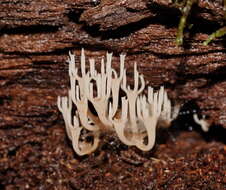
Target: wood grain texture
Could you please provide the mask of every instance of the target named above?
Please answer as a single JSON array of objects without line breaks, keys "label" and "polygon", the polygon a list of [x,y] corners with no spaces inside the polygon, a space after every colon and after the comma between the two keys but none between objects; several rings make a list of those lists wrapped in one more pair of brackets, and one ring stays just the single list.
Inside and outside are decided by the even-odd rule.
[{"label": "wood grain texture", "polygon": [[[67,66],[65,62],[69,50],[75,51],[78,56],[81,46],[88,50],[87,55],[92,54],[96,58],[108,51],[112,51],[117,55],[122,52],[127,52],[127,67],[131,67],[134,61],[138,63],[140,70],[144,75],[149,83],[155,86],[164,85],[169,88],[170,93],[174,101],[180,100],[186,101],[195,99],[205,114],[210,117],[211,122],[226,126],[225,95],[225,62],[226,58],[224,42],[223,38],[216,40],[208,46],[203,46],[202,42],[207,38],[207,34],[213,31],[223,19],[223,7],[221,1],[207,2],[201,0],[196,8],[197,14],[193,13],[194,27],[185,38],[185,47],[176,47],[175,39],[178,21],[180,14],[176,7],[169,1],[150,1],[144,0],[140,1],[128,0],[112,1],[108,0],[98,1],[43,1],[33,1],[25,0],[11,1],[3,0],[0,7],[0,23],[1,31],[0,42],[1,58],[0,62],[1,92],[1,97],[12,97],[12,101],[2,98],[2,110],[6,106],[4,102],[8,102],[7,107],[17,112],[16,105],[23,103],[25,107],[32,106],[33,101],[25,100],[19,103],[20,92],[15,98],[15,88],[21,89],[35,99],[41,96],[48,106],[54,106],[56,95],[61,93],[65,87]],[[55,91],[57,85],[59,92],[50,95],[53,101],[48,102],[44,92],[40,91],[38,96],[35,92],[30,94],[31,90],[42,88]]]},{"label": "wood grain texture", "polygon": [[[10,163],[4,159],[15,153],[21,160],[26,159],[27,151],[16,153],[17,147],[27,146],[26,151],[35,144],[36,149],[46,146],[46,150],[50,151],[52,142],[57,143],[58,147],[65,147],[65,139],[61,139],[63,131],[63,121],[56,105],[57,95],[66,95],[68,86],[68,66],[66,62],[69,50],[76,54],[78,64],[81,48],[85,48],[87,57],[94,57],[99,62],[101,57],[108,51],[114,53],[113,64],[118,69],[119,54],[124,51],[127,55],[126,64],[130,83],[132,81],[133,63],[137,62],[139,71],[144,74],[147,83],[155,87],[165,86],[173,102],[182,104],[194,100],[200,108],[202,115],[206,115],[210,123],[214,126],[219,125],[226,128],[226,54],[225,37],[214,40],[207,47],[202,44],[209,35],[225,23],[222,0],[210,1],[200,0],[190,16],[190,22],[194,24],[190,30],[185,32],[184,45],[177,48],[175,41],[179,19],[181,15],[178,7],[169,0],[116,0],[20,0],[1,0],[0,5],[0,134],[1,138],[0,151],[1,167],[7,169],[15,167],[20,168],[17,161]],[[73,157],[73,151],[65,157]],[[42,160],[43,164],[50,161]],[[60,152],[59,159],[63,159]],[[10,184],[10,180],[4,183]],[[61,151],[57,149],[52,151]]]}]

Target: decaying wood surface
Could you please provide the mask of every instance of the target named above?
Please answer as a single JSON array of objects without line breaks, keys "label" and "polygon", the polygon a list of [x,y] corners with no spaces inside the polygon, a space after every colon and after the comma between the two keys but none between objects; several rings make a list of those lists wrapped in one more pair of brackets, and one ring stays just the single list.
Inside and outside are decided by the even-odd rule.
[{"label": "decaying wood surface", "polygon": [[[78,54],[82,46],[87,50],[86,54],[96,58],[104,55],[106,51],[114,52],[117,57],[120,52],[127,52],[126,66],[132,68],[132,64],[136,61],[149,84],[157,87],[161,85],[166,86],[174,102],[183,102],[191,100],[195,100],[202,110],[202,114],[207,115],[210,123],[226,127],[226,57],[224,39],[217,39],[207,46],[203,46],[202,42],[224,22],[223,1],[199,1],[198,5],[194,8],[190,19],[194,26],[185,36],[185,43],[183,47],[176,47],[175,39],[180,13],[178,9],[170,0],[156,0],[152,1],[144,0],[139,1],[131,0],[121,0],[117,1],[107,0],[97,1],[81,0],[77,1],[71,0],[62,1],[54,0],[33,1],[29,0],[3,0],[0,4],[0,79],[1,89],[0,93],[1,103],[0,123],[1,127],[13,126],[29,125],[29,121],[39,118],[43,120],[56,118],[57,112],[55,103],[57,95],[64,94],[67,86],[67,66],[66,61],[69,50]],[[115,58],[115,66],[119,59]]]},{"label": "decaying wood surface", "polygon": [[[13,189],[12,183],[19,185],[23,183],[27,189],[32,188],[27,184],[36,184],[40,180],[48,184],[55,184],[60,189],[66,189],[61,186],[65,181],[64,175],[70,175],[71,170],[78,161],[68,159],[74,157],[72,149],[65,146],[64,123],[56,105],[56,99],[58,95],[66,95],[68,86],[68,66],[66,62],[69,50],[77,55],[78,64],[81,47],[85,48],[87,57],[94,57],[99,62],[101,57],[108,51],[114,53],[113,65],[118,68],[119,55],[122,51],[127,54],[126,65],[130,79],[132,82],[133,63],[137,61],[139,69],[149,84],[157,88],[162,85],[166,87],[170,97],[175,104],[182,104],[192,102],[196,102],[200,109],[200,114],[207,116],[208,122],[215,126],[219,125],[226,128],[226,53],[225,38],[216,39],[207,46],[202,44],[205,39],[224,24],[223,0],[201,0],[194,7],[189,19],[193,26],[189,31],[185,31],[184,44],[181,48],[176,45],[175,40],[179,21],[181,14],[178,7],[169,0],[59,0],[0,0],[0,169],[0,189],[7,183],[7,189]],[[211,146],[216,155],[209,155],[208,146],[204,147],[205,151],[199,154],[195,151],[188,159],[198,158],[203,155],[202,160],[215,160],[217,154],[223,166],[223,149],[219,150],[216,148],[224,146],[220,144]],[[170,173],[171,178],[166,180],[166,188],[173,184],[169,179],[174,180],[177,173]],[[82,187],[76,180],[72,179],[71,184],[77,188]],[[42,184],[38,189],[54,189],[53,186],[46,186]],[[163,177],[157,179],[161,182],[166,175],[162,175],[163,170],[159,169],[158,174]],[[121,165],[116,162],[115,171],[118,177],[117,168]],[[220,188],[220,184],[212,184],[215,189]],[[124,175],[128,177],[129,173],[124,169]],[[190,175],[197,174],[197,180],[201,174],[195,172]],[[217,179],[220,179],[223,174],[218,173]],[[31,163],[32,167],[23,163]],[[24,183],[24,179],[32,181]],[[154,188],[154,182],[149,186]],[[80,167],[87,167],[85,163]],[[205,168],[205,175],[209,172]],[[176,188],[183,189],[177,186],[171,186]],[[185,162],[180,159],[178,163]],[[36,162],[39,157],[41,162]],[[164,145],[161,149],[167,149]],[[135,167],[133,171],[139,171]],[[106,173],[106,177],[112,173]]]}]

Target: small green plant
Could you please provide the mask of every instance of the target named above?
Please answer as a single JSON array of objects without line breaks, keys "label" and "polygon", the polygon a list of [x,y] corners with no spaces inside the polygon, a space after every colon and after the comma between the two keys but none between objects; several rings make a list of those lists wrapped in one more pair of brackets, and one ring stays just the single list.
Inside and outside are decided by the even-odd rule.
[{"label": "small green plant", "polygon": [[[182,13],[178,27],[177,35],[176,40],[176,44],[178,45],[182,45],[183,43],[184,34],[184,30],[186,26],[188,17],[194,4],[197,4],[198,2],[198,0],[175,0],[174,3],[176,6],[180,7],[180,9]],[[208,39],[203,42],[204,45],[208,45],[210,42],[216,38],[224,36],[226,33],[226,28],[225,26],[219,29],[208,37]],[[226,20],[226,0],[224,0],[224,20]]]},{"label": "small green plant", "polygon": [[223,27],[219,29],[215,32],[209,36],[207,40],[203,42],[204,45],[208,45],[213,39],[224,36],[226,33],[226,26],[224,27]]},{"label": "small green plant", "polygon": [[[178,45],[182,45],[183,43],[183,41],[184,35],[183,35],[185,27],[186,27],[187,19],[191,10],[192,7],[195,2],[196,4],[198,0],[187,0],[186,5],[181,9],[182,15],[180,19],[180,21],[178,27],[177,35],[176,40],[176,44]],[[182,5],[183,6],[185,2],[185,1],[180,2],[176,1],[175,3],[181,3],[180,6]]]}]

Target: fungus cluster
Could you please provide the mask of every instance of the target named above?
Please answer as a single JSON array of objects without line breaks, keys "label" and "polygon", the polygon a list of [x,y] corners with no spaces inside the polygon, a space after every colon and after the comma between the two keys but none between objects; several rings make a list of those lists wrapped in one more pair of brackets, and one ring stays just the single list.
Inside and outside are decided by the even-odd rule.
[{"label": "fungus cluster", "polygon": [[[147,151],[153,148],[155,142],[156,132],[156,128],[160,121],[168,126],[174,117],[171,110],[171,103],[167,96],[167,94],[162,86],[159,91],[154,92],[153,88],[149,86],[147,90],[147,95],[143,94],[145,83],[143,76],[138,73],[136,62],[134,65],[134,83],[133,87],[127,84],[126,70],[124,67],[125,55],[121,54],[120,57],[120,72],[118,73],[111,67],[112,58],[112,54],[107,53],[106,60],[102,59],[100,72],[96,71],[94,59],[89,59],[89,69],[86,68],[86,62],[84,52],[82,48],[81,59],[81,65],[79,70],[75,63],[75,56],[70,53],[68,61],[69,65],[70,87],[67,97],[58,97],[58,107],[62,114],[65,122],[67,135],[72,142],[73,148],[78,155],[86,155],[96,150],[100,141],[100,136],[106,133],[111,132],[116,133],[119,139],[125,144],[129,146],[135,146],[143,151]],[[120,91],[124,91],[124,95],[120,96]],[[95,109],[95,114],[91,109],[91,107]]]}]

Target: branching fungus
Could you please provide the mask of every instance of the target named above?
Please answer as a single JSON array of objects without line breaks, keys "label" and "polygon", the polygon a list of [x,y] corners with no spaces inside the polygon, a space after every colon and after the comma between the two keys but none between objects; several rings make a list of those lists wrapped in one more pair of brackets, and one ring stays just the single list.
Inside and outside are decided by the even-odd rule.
[{"label": "branching fungus", "polygon": [[[143,151],[147,151],[153,148],[155,142],[156,132],[156,128],[159,123],[163,121],[168,126],[174,117],[171,111],[171,104],[163,87],[161,87],[159,91],[154,92],[152,87],[148,87],[148,93],[146,97],[142,92],[144,91],[145,85],[144,77],[138,73],[137,66],[138,65],[134,64],[134,83],[133,88],[127,84],[127,80],[126,71],[124,67],[125,55],[120,54],[120,71],[119,75],[111,66],[112,54],[107,53],[106,62],[102,58],[101,63],[101,70],[99,73],[95,68],[95,61],[92,59],[89,60],[90,66],[88,71],[85,66],[86,61],[85,59],[84,50],[82,50],[81,57],[81,70],[79,71],[75,64],[75,56],[69,53],[69,64],[70,88],[68,92],[68,97],[58,97],[58,109],[62,112],[66,127],[67,134],[71,141],[75,152],[79,155],[91,154],[97,148],[100,141],[100,135],[109,132],[115,132],[120,140],[125,144],[129,146],[135,146]],[[96,114],[94,114],[90,107],[90,103],[95,109]],[[124,91],[125,95],[120,97],[120,90]],[[121,104],[118,103],[121,98]]]}]

